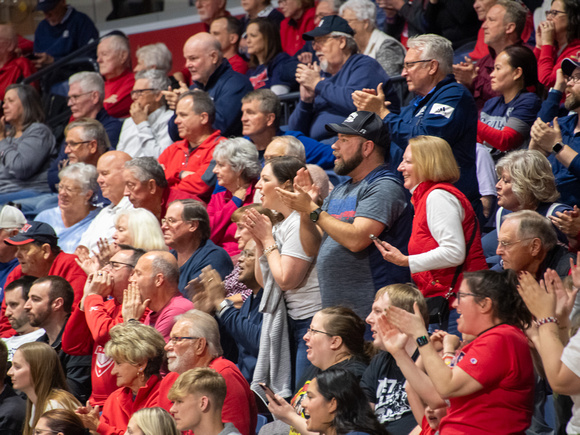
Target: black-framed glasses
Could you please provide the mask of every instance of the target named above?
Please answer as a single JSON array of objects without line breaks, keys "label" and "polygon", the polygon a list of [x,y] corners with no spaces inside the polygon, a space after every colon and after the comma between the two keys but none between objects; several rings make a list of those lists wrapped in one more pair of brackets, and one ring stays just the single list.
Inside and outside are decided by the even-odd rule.
[{"label": "black-framed glasses", "polygon": [[140,97],[144,92],[151,91],[157,91],[157,89],[149,88],[145,88],[147,89],[132,90],[130,94],[132,99],[136,99]]},{"label": "black-framed glasses", "polygon": [[88,91],[90,92],[86,92],[79,94],[75,95],[71,95],[67,97],[67,101],[73,103],[73,104],[82,96],[87,95],[92,93],[94,91]]},{"label": "black-framed glasses", "polygon": [[425,60],[421,60],[409,62],[404,62],[403,67],[403,69],[408,70],[413,66],[416,64],[430,62],[435,59],[427,59]]},{"label": "black-framed glasses", "polygon": [[131,264],[122,262],[114,261],[110,261],[105,264],[105,267],[108,266],[112,268],[114,270],[118,270],[125,266],[125,267],[129,267],[130,269],[134,269],[135,266]]},{"label": "black-framed glasses", "polygon": [[195,340],[201,338],[199,337],[190,337],[185,336],[181,337],[171,337],[168,342],[169,343],[170,343],[173,345],[183,342],[185,340]]},{"label": "black-framed glasses", "polygon": [[464,297],[468,296],[479,297],[479,295],[473,293],[463,292],[457,292],[456,295],[458,303],[458,305],[461,301],[461,298]]},{"label": "black-framed glasses", "polygon": [[81,144],[85,144],[93,142],[91,141],[82,141],[78,142],[70,141],[66,141],[65,144],[66,146],[71,148],[73,151],[77,149]]},{"label": "black-framed glasses", "polygon": [[553,17],[554,18],[559,14],[566,14],[566,12],[564,11],[560,11],[551,9],[551,10],[544,11],[547,18]]},{"label": "black-framed glasses", "polygon": [[319,330],[314,329],[311,327],[309,327],[307,331],[310,335],[314,335],[317,333],[323,334],[332,337],[333,335],[327,332]]}]

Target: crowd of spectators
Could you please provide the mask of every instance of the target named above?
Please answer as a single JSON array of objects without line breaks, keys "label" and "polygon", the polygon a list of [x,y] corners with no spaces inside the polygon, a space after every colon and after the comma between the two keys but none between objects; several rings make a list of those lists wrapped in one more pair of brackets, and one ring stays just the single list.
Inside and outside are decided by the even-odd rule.
[{"label": "crowd of spectators", "polygon": [[[0,25],[0,96],[3,101],[0,144],[0,433],[133,434],[315,434],[572,434],[580,432],[579,311],[580,263],[580,1],[553,0],[542,22],[533,23],[534,2],[514,0],[278,0],[241,0],[244,17],[231,16],[226,0],[196,0],[195,6],[206,31],[189,36],[180,53],[170,52],[163,40],[137,49],[121,31],[101,37],[89,18],[61,0],[38,0],[43,15],[29,56],[11,24]],[[88,44],[81,55],[93,58],[99,72],[59,62]],[[51,102],[59,97],[66,103],[57,117]],[[37,70],[41,76],[30,85],[20,83]]]}]

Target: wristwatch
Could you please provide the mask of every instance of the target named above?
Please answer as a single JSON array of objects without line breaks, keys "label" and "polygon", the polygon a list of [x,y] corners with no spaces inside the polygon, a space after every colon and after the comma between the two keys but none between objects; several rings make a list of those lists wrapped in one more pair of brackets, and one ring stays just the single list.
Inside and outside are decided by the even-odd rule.
[{"label": "wristwatch", "polygon": [[218,319],[222,317],[221,316],[227,309],[231,308],[234,304],[230,299],[225,299],[220,303],[219,308],[216,312]]},{"label": "wristwatch", "polygon": [[323,208],[319,207],[318,208],[310,213],[310,217],[311,221],[316,223],[317,222],[322,211],[322,209]]},{"label": "wristwatch", "polygon": [[556,155],[557,154],[562,150],[564,146],[561,142],[557,142],[552,148],[552,152]]},{"label": "wristwatch", "polygon": [[422,337],[418,337],[416,340],[418,347],[420,347],[424,346],[429,343],[429,340],[427,336],[420,336]]}]

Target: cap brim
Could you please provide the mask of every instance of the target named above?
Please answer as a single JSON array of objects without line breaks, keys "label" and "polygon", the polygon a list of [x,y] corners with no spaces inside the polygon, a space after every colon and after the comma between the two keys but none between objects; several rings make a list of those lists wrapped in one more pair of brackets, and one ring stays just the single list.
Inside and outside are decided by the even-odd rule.
[{"label": "cap brim", "polygon": [[360,132],[359,132],[348,126],[347,126],[340,124],[332,123],[330,124],[326,124],[325,127],[327,131],[337,133],[349,135],[352,135],[361,136]]},{"label": "cap brim", "polygon": [[6,239],[3,241],[7,244],[11,245],[15,245],[17,246],[27,244],[35,241],[35,239],[31,238],[23,238],[16,236],[13,238]]},{"label": "cap brim", "polygon": [[312,41],[314,38],[327,35],[332,32],[319,27],[317,27],[311,31],[303,34],[302,36],[305,41]]},{"label": "cap brim", "polygon": [[561,68],[563,73],[567,76],[571,76],[576,68],[580,67],[580,62],[575,61],[569,58],[567,58],[562,61]]}]

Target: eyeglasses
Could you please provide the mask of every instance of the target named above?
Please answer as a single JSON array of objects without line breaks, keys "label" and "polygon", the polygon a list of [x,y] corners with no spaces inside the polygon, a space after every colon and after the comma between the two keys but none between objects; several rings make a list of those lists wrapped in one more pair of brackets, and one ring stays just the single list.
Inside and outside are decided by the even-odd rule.
[{"label": "eyeglasses", "polygon": [[321,37],[315,38],[312,42],[313,47],[316,46],[317,46],[321,47],[325,45],[327,41],[331,39],[337,38],[340,36],[324,36],[326,37]]},{"label": "eyeglasses", "polygon": [[201,338],[199,337],[189,337],[185,336],[183,337],[171,337],[168,342],[169,343],[173,345],[180,343],[185,340],[195,340]]},{"label": "eyeglasses", "polygon": [[577,84],[580,83],[580,74],[575,74],[577,75],[569,76],[565,76],[566,83],[567,82],[572,81],[573,84]]},{"label": "eyeglasses", "polygon": [[559,14],[566,14],[566,12],[565,11],[551,10],[546,10],[545,13],[546,17],[549,18],[551,17],[554,18]]},{"label": "eyeglasses", "polygon": [[467,296],[479,297],[479,295],[471,293],[463,292],[458,292],[456,293],[458,305],[461,301],[461,298]]},{"label": "eyeglasses", "polygon": [[73,104],[82,96],[87,95],[92,93],[94,91],[91,91],[87,92],[75,95],[71,95],[67,97],[67,101],[73,103]]},{"label": "eyeglasses", "polygon": [[508,248],[511,246],[521,242],[524,241],[534,239],[531,237],[527,238],[526,238],[518,240],[511,242],[504,241],[502,240],[498,240],[498,247]]},{"label": "eyeglasses", "polygon": [[83,191],[81,190],[83,189],[70,187],[66,185],[62,185],[61,183],[57,184],[56,183],[56,188],[59,193],[64,192],[70,194],[77,193]]},{"label": "eyeglasses", "polygon": [[157,91],[157,89],[149,88],[146,89],[134,90],[130,93],[132,99],[136,99],[140,97],[144,92],[151,91]]},{"label": "eyeglasses", "polygon": [[105,264],[105,267],[109,266],[110,267],[114,270],[118,270],[122,268],[123,266],[128,267],[132,269],[134,269],[135,266],[131,264],[127,263],[120,262],[114,261],[110,261]]},{"label": "eyeglasses", "polygon": [[403,67],[403,69],[408,70],[413,66],[416,64],[430,62],[435,59],[427,59],[425,60],[421,60],[409,62],[404,62]]},{"label": "eyeglasses", "polygon": [[171,217],[167,218],[165,218],[161,220],[162,225],[168,224],[168,225],[172,226],[178,223],[183,222],[183,220],[177,220]]},{"label": "eyeglasses", "polygon": [[314,335],[317,333],[323,334],[332,337],[333,335],[327,332],[314,329],[310,327],[309,327],[307,331],[310,335]]},{"label": "eyeglasses", "polygon": [[71,148],[74,152],[81,144],[85,144],[93,142],[91,141],[83,141],[79,142],[67,141],[66,143],[65,141],[65,146]]}]

